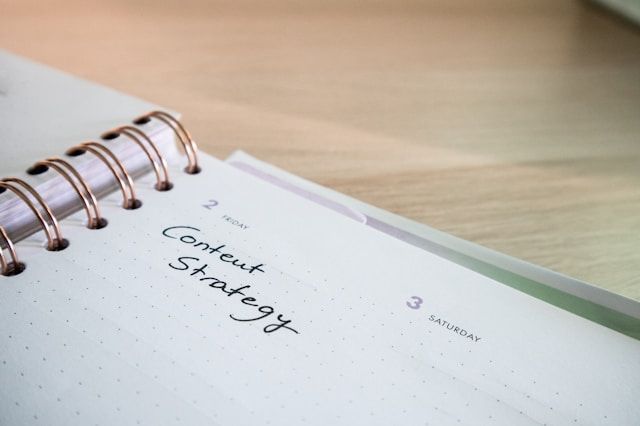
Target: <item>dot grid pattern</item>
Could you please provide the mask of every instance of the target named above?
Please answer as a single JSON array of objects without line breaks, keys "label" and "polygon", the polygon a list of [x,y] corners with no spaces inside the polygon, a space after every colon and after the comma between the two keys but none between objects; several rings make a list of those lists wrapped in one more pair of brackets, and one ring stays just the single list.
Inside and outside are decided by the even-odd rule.
[{"label": "dot grid pattern", "polygon": [[[279,424],[624,424],[624,417],[603,407],[594,418],[592,403],[567,393],[567,384],[553,380],[553,375],[505,359],[488,334],[485,345],[472,345],[429,323],[424,312],[409,311],[404,305],[406,295],[384,285],[398,275],[382,266],[365,273],[371,262],[383,264],[385,257],[372,250],[362,258],[348,257],[358,246],[358,240],[326,255],[324,268],[316,267],[318,255],[299,251],[308,246],[285,239],[271,228],[256,236],[217,220],[222,213],[234,214],[247,202],[230,189],[240,184],[238,175],[223,171],[198,175],[201,182],[215,181],[220,197],[220,212],[198,209],[198,192],[182,190],[192,176],[175,178],[176,189],[164,194],[149,190],[150,182],[142,181],[145,206],[139,211],[122,211],[106,202],[110,226],[100,231],[88,231],[74,218],[65,222],[71,246],[61,253],[38,252],[31,257],[27,270],[19,279],[3,278],[0,282],[0,339],[3,343],[0,362],[0,424]],[[301,334],[263,334],[259,323],[239,323],[228,318],[230,313],[247,314],[243,307],[184,272],[167,267],[180,256],[196,256],[208,264],[213,275],[237,286],[251,284],[251,294],[272,304],[293,319]],[[253,277],[181,242],[163,237],[160,230],[175,224],[198,225],[207,241],[225,243],[237,256],[266,263],[267,273]],[[291,226],[305,226],[280,211],[280,220],[289,220]],[[259,214],[273,215],[273,206]],[[303,240],[310,234],[297,229]],[[347,226],[335,217],[335,226]],[[200,196],[205,202],[211,194]]]}]

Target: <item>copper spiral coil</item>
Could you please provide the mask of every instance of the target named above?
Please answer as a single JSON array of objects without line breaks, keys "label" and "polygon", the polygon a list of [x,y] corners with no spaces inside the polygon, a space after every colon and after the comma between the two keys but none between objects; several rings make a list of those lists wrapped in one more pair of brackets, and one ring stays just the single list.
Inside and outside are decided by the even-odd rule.
[{"label": "copper spiral coil", "polygon": [[195,142],[186,128],[174,117],[166,112],[157,110],[158,111],[152,111],[137,118],[132,122],[135,124],[143,124],[147,122],[152,118],[155,118],[163,122],[173,130],[180,142],[188,158],[188,164],[184,171],[190,174],[194,174],[200,172],[200,168],[198,164],[197,153],[198,149]]},{"label": "copper spiral coil", "polygon": [[[95,156],[106,165],[111,172],[118,183],[123,196],[123,208],[128,209],[136,209],[142,204],[136,197],[133,180],[123,164],[115,154],[108,148],[94,141],[88,141],[68,149],[66,152],[67,155],[74,156],[85,152],[89,152]],[[107,158],[108,157],[115,163],[115,168]]]},{"label": "copper spiral coil", "polygon": [[51,157],[36,163],[33,167],[43,166],[57,171],[73,188],[81,200],[88,217],[88,222],[87,227],[91,229],[99,229],[106,226],[106,220],[101,216],[97,200],[88,184],[76,169],[69,162],[57,157]]},{"label": "copper spiral coil", "polygon": [[[68,241],[63,238],[59,223],[52,210],[44,199],[30,184],[19,178],[11,177],[0,180],[0,191],[9,190],[28,206],[40,224],[47,238],[47,250],[57,251],[68,247]],[[96,197],[88,183],[73,165],[59,157],[50,157],[36,163],[33,167],[35,174],[39,173],[35,168],[53,169],[58,173],[70,184],[81,200],[88,217],[88,227],[92,229],[100,228],[106,225],[106,221],[101,215]],[[123,208],[134,209],[142,204],[136,197],[133,180],[123,163],[113,151],[101,144],[93,141],[88,141],[68,149],[66,154],[73,156],[87,152],[91,153],[104,163],[117,181],[123,196]],[[121,126],[103,135],[104,140],[123,135],[137,144],[143,151],[151,163],[156,177],[156,189],[162,191],[170,190],[172,186],[169,177],[167,162],[153,141],[141,130],[132,126]],[[197,146],[186,128],[173,116],[163,111],[152,111],[134,120],[134,124],[143,124],[154,118],[162,122],[171,128],[180,142],[188,158],[187,173],[194,174],[200,171],[197,155]],[[25,267],[19,260],[15,247],[6,230],[0,225],[0,274],[5,275],[14,275],[23,271]]]},{"label": "copper spiral coil", "polygon": [[[37,218],[46,234],[48,242],[47,249],[53,251],[62,250],[68,245],[67,241],[63,238],[58,222],[49,206],[33,187],[21,179],[15,178],[5,178],[0,181],[0,187],[10,190],[24,202],[25,202]],[[35,199],[46,214],[48,221],[45,218],[29,198],[21,189],[27,190]]]},{"label": "copper spiral coil", "polygon": [[[122,134],[126,136],[141,148],[151,163],[157,178],[157,182],[155,188],[160,191],[165,191],[171,189],[172,185],[169,179],[168,169],[166,161],[153,141],[143,132],[132,126],[122,126],[103,134],[102,138],[106,140],[113,139],[112,135],[118,136]],[[148,148],[147,145],[150,146],[156,158]]]},{"label": "copper spiral coil", "polygon": [[0,236],[4,243],[8,252],[9,252],[11,258],[8,262],[4,254],[4,248],[0,246],[0,273],[6,276],[18,274],[24,270],[24,266],[19,260],[14,245],[4,228],[0,225]]}]

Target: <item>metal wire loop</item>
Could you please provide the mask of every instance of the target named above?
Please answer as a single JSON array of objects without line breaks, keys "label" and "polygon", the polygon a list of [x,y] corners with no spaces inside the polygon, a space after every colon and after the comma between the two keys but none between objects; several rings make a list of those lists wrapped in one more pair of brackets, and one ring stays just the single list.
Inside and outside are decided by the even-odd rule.
[{"label": "metal wire loop", "polygon": [[23,271],[25,268],[24,264],[20,262],[13,243],[4,228],[0,225],[0,237],[4,243],[4,245],[10,256],[10,260],[7,260],[4,253],[5,248],[0,245],[0,273],[5,276],[16,275]]},{"label": "metal wire loop", "polygon": [[188,164],[184,171],[190,174],[195,174],[201,171],[201,169],[198,164],[197,154],[198,150],[197,145],[186,128],[182,124],[182,123],[170,114],[164,111],[156,110],[147,113],[135,119],[132,123],[140,125],[146,123],[152,118],[154,118],[162,122],[171,128],[180,142],[188,158]]},{"label": "metal wire loop", "polygon": [[[153,141],[143,132],[132,126],[122,126],[105,133],[101,136],[105,140],[110,140],[122,134],[126,136],[140,147],[150,161],[156,175],[157,181],[155,188],[160,191],[165,191],[171,189],[172,185],[169,179],[168,169],[166,161]],[[148,147],[152,147],[150,151]]]},{"label": "metal wire loop", "polygon": [[88,217],[88,222],[87,227],[91,229],[99,229],[106,226],[106,221],[101,215],[96,197],[86,181],[75,168],[69,162],[57,157],[51,157],[36,163],[34,167],[42,166],[53,169],[57,172],[70,184],[81,200]]},{"label": "metal wire loop", "polygon": [[[43,229],[48,240],[47,249],[53,251],[62,250],[68,246],[68,242],[63,238],[59,224],[52,211],[46,202],[31,185],[18,178],[11,177],[0,180],[0,186],[11,191],[23,201],[31,210],[37,218]],[[44,212],[44,216],[30,199],[22,190],[26,190],[37,202]]]},{"label": "metal wire loop", "polygon": [[[136,196],[133,180],[123,164],[115,154],[108,148],[94,141],[88,141],[70,148],[65,153],[70,156],[76,156],[88,151],[105,164],[117,181],[123,196],[123,208],[128,209],[135,209],[141,206],[141,201]],[[109,160],[113,161],[113,165]]]}]

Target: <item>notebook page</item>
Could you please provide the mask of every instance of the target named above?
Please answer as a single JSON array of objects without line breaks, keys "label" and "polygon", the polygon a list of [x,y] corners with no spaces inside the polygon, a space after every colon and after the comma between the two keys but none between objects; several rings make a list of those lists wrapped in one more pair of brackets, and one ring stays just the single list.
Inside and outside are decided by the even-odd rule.
[{"label": "notebook page", "polygon": [[640,395],[640,342],[561,310],[383,234],[259,180],[205,155],[202,159],[203,172],[195,176],[174,172],[174,190],[164,193],[152,191],[149,177],[137,183],[144,207],[134,211],[119,210],[111,197],[103,205],[111,220],[107,228],[91,232],[72,221],[62,222],[71,247],[57,254],[41,250],[41,235],[18,244],[28,268],[21,276],[0,279],[0,342],[0,423],[5,424],[305,424],[636,424],[640,414],[636,401]]}]

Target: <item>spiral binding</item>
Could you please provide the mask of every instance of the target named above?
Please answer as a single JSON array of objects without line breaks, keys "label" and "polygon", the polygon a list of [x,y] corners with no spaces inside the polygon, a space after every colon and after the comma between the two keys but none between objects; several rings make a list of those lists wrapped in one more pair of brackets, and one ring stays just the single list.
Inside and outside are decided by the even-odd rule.
[{"label": "spiral binding", "polygon": [[[64,249],[70,244],[62,235],[61,228],[52,210],[42,196],[29,184],[21,179],[11,177],[0,179],[0,192],[10,191],[28,206],[39,222],[47,238],[46,250],[59,251]],[[80,199],[87,216],[87,228],[92,229],[100,229],[107,226],[107,220],[101,215],[97,199],[87,181],[76,168],[67,161],[58,157],[50,157],[35,163],[28,171],[29,174],[39,174],[52,170],[59,174],[68,182]],[[93,141],[87,141],[67,149],[66,155],[72,157],[90,153],[105,164],[118,184],[123,196],[122,208],[127,209],[137,209],[143,204],[136,196],[133,180],[123,163],[114,152],[103,144]],[[102,134],[102,141],[107,141],[123,136],[139,146],[149,160],[156,176],[155,190],[166,191],[172,188],[166,160],[150,137],[140,128],[129,125],[124,125]],[[191,174],[200,172],[197,156],[197,146],[184,126],[173,116],[163,111],[152,111],[133,120],[133,125],[142,126],[155,118],[172,129],[187,155],[188,163],[185,172]],[[5,228],[0,225],[0,274],[6,276],[18,275],[27,267],[19,259],[16,249]]]}]

